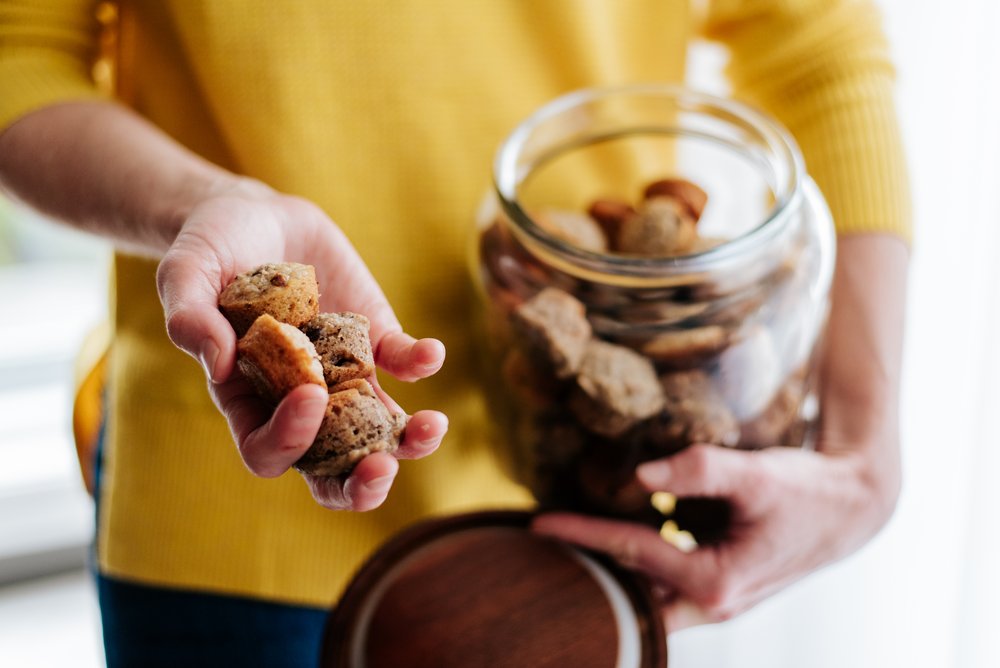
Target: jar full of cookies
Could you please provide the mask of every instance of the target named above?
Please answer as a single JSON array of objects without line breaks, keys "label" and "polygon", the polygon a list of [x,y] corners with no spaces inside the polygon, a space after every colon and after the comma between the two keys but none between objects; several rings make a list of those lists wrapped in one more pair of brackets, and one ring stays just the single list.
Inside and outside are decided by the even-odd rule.
[{"label": "jar full of cookies", "polygon": [[474,267],[482,296],[496,432],[516,475],[532,489],[540,505],[632,519],[654,518],[649,496],[633,481],[636,464],[672,454],[696,442],[731,448],[810,447],[820,408],[816,392],[818,359],[827,313],[835,250],[832,218],[791,136],[773,118],[739,102],[662,84],[576,91],[550,102],[521,123],[500,146],[494,166],[494,188],[478,215]]}]

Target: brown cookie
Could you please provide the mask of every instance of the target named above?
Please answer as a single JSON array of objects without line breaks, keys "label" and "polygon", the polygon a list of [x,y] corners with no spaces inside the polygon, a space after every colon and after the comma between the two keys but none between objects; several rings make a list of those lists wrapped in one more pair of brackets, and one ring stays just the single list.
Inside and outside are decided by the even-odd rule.
[{"label": "brown cookie", "polygon": [[570,408],[580,423],[592,432],[609,437],[615,437],[622,434],[639,421],[653,416],[663,407],[664,395],[652,364],[649,360],[628,348],[598,340],[592,340],[587,346],[579,369],[570,403]]},{"label": "brown cookie", "polygon": [[584,304],[564,291],[553,288],[546,288],[517,308],[511,316],[511,323],[515,333],[521,337],[523,346],[531,357],[542,359],[552,367],[557,377],[564,378],[574,375],[593,331],[586,317]]},{"label": "brown cookie", "polygon": [[319,294],[314,267],[307,265],[292,263],[272,263],[262,265],[250,271],[238,275],[222,292],[219,299],[219,309],[232,325],[238,337],[242,337],[260,315],[267,313],[279,321],[297,327],[316,316],[319,308]]},{"label": "brown cookie", "polygon": [[313,343],[322,363],[323,371],[327,384],[332,387],[347,380],[370,377],[375,371],[372,348],[369,336],[370,322],[365,316],[349,312],[320,314],[300,327]]},{"label": "brown cookie", "polygon": [[319,358],[313,345],[305,334],[291,325],[280,322],[268,314],[263,314],[253,324],[237,345],[238,356],[237,363],[240,370],[251,382],[262,398],[273,404],[277,403],[294,388],[303,384],[315,384],[327,389]]},{"label": "brown cookie", "polygon": [[581,249],[604,254],[608,249],[608,241],[600,225],[587,215],[579,212],[551,209],[535,213],[533,217],[536,223],[552,236],[561,240],[574,247]]},{"label": "brown cookie", "polygon": [[672,256],[686,253],[694,244],[697,234],[694,220],[683,206],[671,198],[656,197],[645,201],[637,213],[624,221],[616,239],[615,250],[622,253],[656,257]]},{"label": "brown cookie", "polygon": [[729,335],[724,328],[714,325],[664,332],[657,335],[642,345],[641,352],[656,361],[678,368],[686,368],[700,364],[726,347]]},{"label": "brown cookie", "polygon": [[635,207],[625,202],[608,199],[595,200],[588,209],[588,215],[600,225],[604,232],[607,239],[616,239],[625,221],[636,214]]},{"label": "brown cookie", "polygon": [[677,178],[660,179],[649,184],[644,191],[644,198],[649,199],[656,197],[664,197],[674,199],[684,206],[691,217],[696,221],[700,219],[706,205],[708,197],[704,190],[692,182]]},{"label": "brown cookie", "polygon": [[309,450],[293,466],[304,475],[336,476],[349,473],[362,458],[376,452],[394,453],[399,446],[406,424],[406,416],[391,414],[384,404],[379,400],[370,385],[364,379],[355,379],[344,384],[344,388],[330,395],[325,416],[317,436]]},{"label": "brown cookie", "polygon": [[803,375],[797,374],[787,380],[769,404],[759,415],[743,424],[740,446],[748,448],[759,448],[783,445],[792,445],[797,447],[799,443],[793,442],[794,437],[790,433],[798,420],[801,406],[806,394],[806,386],[803,380]]},{"label": "brown cookie", "polygon": [[708,443],[730,447],[736,446],[740,439],[740,427],[721,396],[713,386],[709,377],[701,369],[668,373],[660,377],[665,399],[663,412],[647,426],[647,437],[652,444],[667,451],[672,451],[694,443]]}]

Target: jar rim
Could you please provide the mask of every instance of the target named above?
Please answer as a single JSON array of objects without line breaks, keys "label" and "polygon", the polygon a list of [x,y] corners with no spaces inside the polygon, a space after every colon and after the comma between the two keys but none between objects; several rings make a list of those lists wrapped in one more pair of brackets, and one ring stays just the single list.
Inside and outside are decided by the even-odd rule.
[{"label": "jar rim", "polygon": [[[498,148],[493,167],[493,185],[501,206],[517,230],[555,256],[592,271],[642,278],[664,277],[718,270],[728,265],[742,263],[762,250],[789,225],[789,221],[803,203],[804,160],[794,138],[777,120],[747,103],[703,92],[681,85],[665,83],[645,83],[578,89],[551,100],[518,124]],[[559,115],[594,101],[623,96],[641,96],[677,102],[680,111],[715,112],[719,117],[732,119],[756,134],[778,163],[785,167],[788,176],[774,187],[775,202],[764,219],[742,234],[704,251],[680,256],[650,257],[596,252],[579,248],[551,235],[529,216],[518,200],[518,188],[530,171],[521,170],[519,159],[534,130]]]}]

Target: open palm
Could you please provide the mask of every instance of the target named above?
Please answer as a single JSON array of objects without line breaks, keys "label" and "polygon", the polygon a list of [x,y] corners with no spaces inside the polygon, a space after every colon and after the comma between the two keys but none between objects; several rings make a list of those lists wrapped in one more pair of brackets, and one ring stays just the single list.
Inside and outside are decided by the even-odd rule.
[{"label": "open palm", "polygon": [[[352,311],[366,315],[371,323],[371,338],[377,367],[404,381],[414,381],[434,374],[444,362],[444,346],[435,339],[416,340],[404,333],[378,284],[344,234],[319,208],[309,202],[250,185],[208,199],[193,210],[158,267],[157,284],[171,341],[201,362],[209,378],[209,393],[227,420],[245,465],[255,474],[267,478],[281,475],[307,450],[318,432],[327,404],[327,395],[320,386],[306,385],[294,389],[274,410],[262,401],[236,369],[236,334],[217,308],[219,294],[236,275],[266,262],[298,262],[316,267],[323,312]],[[436,449],[447,428],[447,418],[437,411],[419,411],[412,416],[396,457],[380,452],[364,458],[348,477],[305,476],[317,502],[332,509],[369,510],[383,503],[398,469],[396,458],[421,458]],[[382,391],[378,393],[391,409],[400,410]]]}]

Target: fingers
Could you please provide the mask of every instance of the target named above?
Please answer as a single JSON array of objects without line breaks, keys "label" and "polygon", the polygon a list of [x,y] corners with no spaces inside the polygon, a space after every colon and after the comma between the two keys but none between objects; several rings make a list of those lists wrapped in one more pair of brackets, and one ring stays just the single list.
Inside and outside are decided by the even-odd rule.
[{"label": "fingers", "polygon": [[393,456],[383,453],[376,453],[366,457],[360,461],[346,481],[339,477],[317,476],[304,476],[314,498],[323,506],[332,510],[348,510],[363,512],[377,508],[385,501],[398,471],[398,462]]},{"label": "fingers", "polygon": [[753,490],[760,477],[760,468],[756,453],[723,448],[718,446],[699,444],[690,447],[668,458],[648,462],[639,466],[636,471],[637,478],[649,491],[667,491],[679,497],[720,497],[742,499],[752,497]]},{"label": "fingers", "polygon": [[686,599],[678,598],[664,606],[663,613],[665,628],[671,633],[693,627],[724,621],[706,611],[698,605]]},{"label": "fingers", "polygon": [[377,341],[374,352],[376,364],[400,380],[412,382],[432,375],[442,368],[445,358],[445,347],[439,340],[427,338],[418,340],[401,331],[396,331],[387,334]]},{"label": "fingers", "polygon": [[363,512],[377,508],[385,501],[398,472],[399,465],[397,459],[415,459],[426,456],[436,450],[447,430],[448,422],[446,416],[436,411],[419,411],[410,418],[402,444],[393,457],[385,453],[375,453],[361,460],[346,481],[339,477],[305,476],[311,492],[320,505],[333,510],[348,510]]},{"label": "fingers", "polygon": [[164,309],[167,333],[173,343],[199,361],[213,381],[220,382],[228,378],[232,372],[235,364],[236,338],[231,326],[217,308],[219,286],[202,270],[202,263],[193,255],[172,248],[164,257],[157,270],[157,289]]},{"label": "fingers", "polygon": [[648,527],[622,522],[593,518],[567,513],[546,513],[535,518],[531,528],[536,532],[609,555],[624,567],[641,571],[668,585],[683,590],[691,579],[697,562],[674,547],[664,542],[656,531]]},{"label": "fingers", "polygon": [[641,572],[666,589],[678,594],[665,605],[669,631],[698,623],[716,622],[728,619],[747,607],[737,575],[725,567],[719,551],[708,546],[687,554],[667,543],[652,528],[630,523],[599,519],[564,513],[549,513],[537,517],[532,524],[533,531],[609,555],[624,567]]},{"label": "fingers", "polygon": [[398,472],[398,459],[417,459],[430,454],[436,450],[447,430],[448,422],[446,415],[436,411],[418,411],[409,420],[403,441],[394,457],[384,453],[375,453],[361,460],[346,481],[338,477],[304,476],[315,499],[324,507],[334,510],[350,510],[362,512],[377,508],[385,501]]},{"label": "fingers", "polygon": [[328,398],[326,392],[317,385],[308,384],[297,387],[284,398],[267,420],[268,407],[254,394],[238,390],[231,392],[221,387],[217,393],[220,407],[229,422],[244,462],[255,475],[267,478],[277,477],[283,473],[308,450],[315,438],[325,414]]},{"label": "fingers", "polygon": [[395,454],[398,459],[419,459],[432,453],[437,449],[448,429],[448,419],[444,414],[437,411],[423,410],[415,413],[409,420],[399,449]]}]

